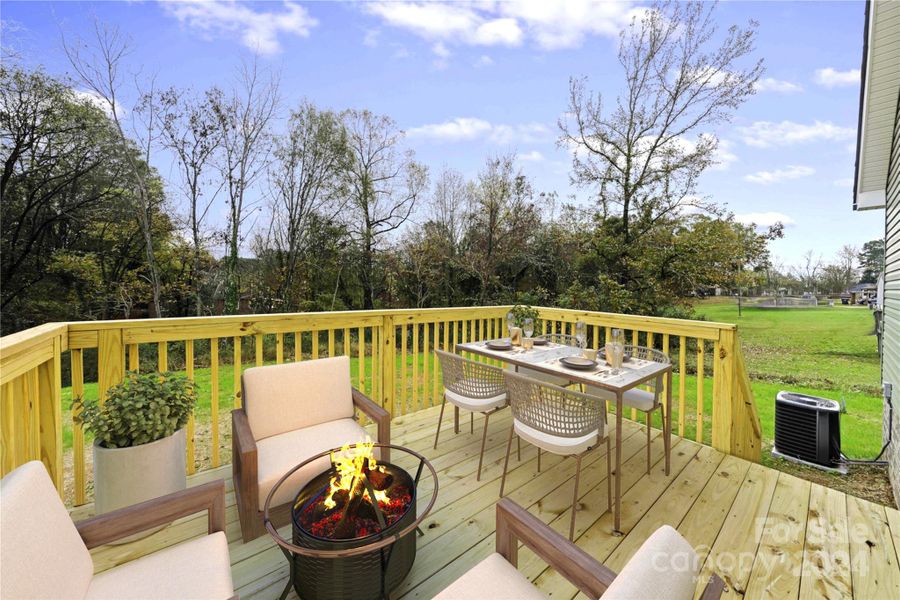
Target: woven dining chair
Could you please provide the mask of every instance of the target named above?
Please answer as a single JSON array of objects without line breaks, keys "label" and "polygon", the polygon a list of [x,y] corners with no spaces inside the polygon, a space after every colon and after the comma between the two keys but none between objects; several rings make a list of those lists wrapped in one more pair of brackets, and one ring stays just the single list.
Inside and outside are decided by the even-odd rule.
[{"label": "woven dining chair", "polygon": [[478,412],[484,415],[484,426],[476,481],[480,479],[489,420],[490,416],[508,405],[507,389],[503,377],[503,370],[495,366],[468,359],[456,354],[435,349],[435,352],[441,364],[444,393],[434,444],[436,450],[439,437],[445,406],[448,401],[454,406],[454,433],[459,433],[459,412],[460,408],[471,412],[470,423],[470,431],[474,434],[474,413]]},{"label": "woven dining chair", "polygon": [[503,496],[511,446],[514,435],[538,447],[538,470],[540,470],[540,451],[545,450],[556,455],[576,457],[576,469],[569,537],[573,541],[582,460],[586,454],[598,447],[601,442],[605,442],[607,449],[607,483],[608,505],[612,511],[611,466],[611,446],[607,428],[605,404],[594,397],[582,393],[545,383],[507,371],[505,377],[514,421],[510,430],[500,492]]},{"label": "woven dining chair", "polygon": [[[646,385],[646,389],[635,388],[627,391],[623,394],[623,406],[645,413],[647,436],[646,452],[647,456],[647,475],[651,472],[651,421],[653,412],[659,409],[664,431],[664,435],[668,433],[665,429],[666,423],[661,396],[664,390],[663,381],[664,375],[660,374],[657,378]],[[625,355],[633,358],[670,365],[670,358],[664,353],[658,350],[640,346],[626,345],[624,349]],[[587,394],[601,398],[606,401],[616,402],[616,397],[613,392],[594,386],[587,385],[585,390]]]}]

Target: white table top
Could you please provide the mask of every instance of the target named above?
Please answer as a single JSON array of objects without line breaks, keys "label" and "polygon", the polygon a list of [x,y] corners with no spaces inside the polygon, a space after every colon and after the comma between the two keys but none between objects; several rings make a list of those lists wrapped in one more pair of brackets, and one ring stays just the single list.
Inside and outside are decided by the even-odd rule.
[{"label": "white table top", "polygon": [[618,374],[612,374],[612,369],[598,357],[598,366],[591,370],[580,370],[567,367],[558,361],[565,356],[580,356],[582,351],[575,347],[552,343],[526,350],[520,346],[515,346],[510,350],[495,350],[488,347],[487,342],[496,340],[485,340],[456,345],[458,351],[474,353],[483,356],[496,359],[509,364],[530,368],[554,375],[565,377],[574,382],[597,386],[614,391],[624,391],[638,386],[662,374],[671,369],[671,365],[658,362],[632,358],[624,362]]}]

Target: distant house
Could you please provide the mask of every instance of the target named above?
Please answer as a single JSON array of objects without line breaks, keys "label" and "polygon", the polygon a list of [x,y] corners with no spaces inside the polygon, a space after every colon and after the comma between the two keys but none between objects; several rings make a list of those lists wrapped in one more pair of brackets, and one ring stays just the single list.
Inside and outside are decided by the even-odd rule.
[{"label": "distant house", "polygon": [[866,302],[877,295],[877,285],[873,283],[860,283],[849,288],[841,296],[843,302],[845,296],[849,302],[845,302],[854,305]]},{"label": "distant house", "polygon": [[[885,0],[869,0],[866,5],[866,22],[864,35],[858,133],[853,201],[854,210],[885,209],[885,244],[886,248],[883,295],[879,300],[883,306],[882,377],[885,393],[884,442],[890,441],[885,453],[895,498],[900,500],[900,395],[892,393],[894,389],[900,389],[900,57],[900,2]],[[892,401],[897,410],[887,410]]]}]

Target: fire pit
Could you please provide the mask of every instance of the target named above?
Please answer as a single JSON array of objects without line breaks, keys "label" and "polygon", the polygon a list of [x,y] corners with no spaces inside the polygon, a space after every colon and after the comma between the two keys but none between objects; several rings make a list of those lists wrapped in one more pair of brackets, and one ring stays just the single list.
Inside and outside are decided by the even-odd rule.
[{"label": "fire pit", "polygon": [[[416,556],[416,529],[435,503],[438,488],[435,469],[422,455],[403,447],[387,444],[356,444],[319,454],[299,464],[283,476],[270,493],[265,505],[264,519],[267,530],[281,548],[290,564],[290,578],[282,595],[283,600],[292,585],[302,600],[347,599],[360,600],[384,598],[408,575]],[[291,513],[292,543],[281,537],[269,519],[269,503],[275,492],[295,471],[316,460],[331,455],[331,467],[306,484],[297,494]],[[378,447],[391,448],[415,457],[418,462],[415,478],[398,465],[376,462],[372,450]],[[426,465],[435,481],[429,504],[417,519],[417,484]]]}]

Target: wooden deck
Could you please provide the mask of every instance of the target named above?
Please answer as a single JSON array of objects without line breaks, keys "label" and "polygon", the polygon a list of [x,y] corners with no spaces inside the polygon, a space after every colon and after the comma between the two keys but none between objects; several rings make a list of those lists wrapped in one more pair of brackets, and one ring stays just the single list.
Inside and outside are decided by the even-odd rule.
[{"label": "wooden deck", "polygon": [[[717,572],[728,584],[726,595],[753,598],[900,598],[900,511],[887,508],[730,456],[688,440],[673,438],[671,476],[663,475],[660,431],[653,430],[654,468],[646,475],[645,429],[627,420],[623,442],[622,529],[626,536],[614,538],[606,500],[606,461],[601,448],[586,459],[576,524],[577,544],[617,571],[648,536],[663,523],[673,525],[689,540],[704,561],[704,572]],[[510,418],[508,410],[491,421],[482,480],[475,480],[482,421],[476,417],[474,436],[464,416],[460,435],[452,433],[452,418],[446,420],[438,450],[432,448],[437,409],[430,409],[395,419],[392,439],[427,455],[439,473],[439,497],[434,510],[425,521],[414,568],[395,596],[407,598],[429,598],[493,550],[494,515]],[[287,561],[267,536],[242,544],[228,466],[191,477],[193,485],[221,476],[227,481],[227,528],[235,585],[241,598],[279,598],[288,574]],[[507,495],[566,536],[575,463],[544,454],[541,474],[537,475],[535,449],[524,445],[521,464],[511,457]],[[99,571],[205,532],[205,516],[198,515],[178,522],[144,540],[129,545],[99,548],[92,552]],[[575,588],[523,549],[518,568],[553,598],[576,598]],[[73,510],[75,520],[92,514],[90,504]],[[423,477],[421,492],[427,498],[432,485]]]}]

